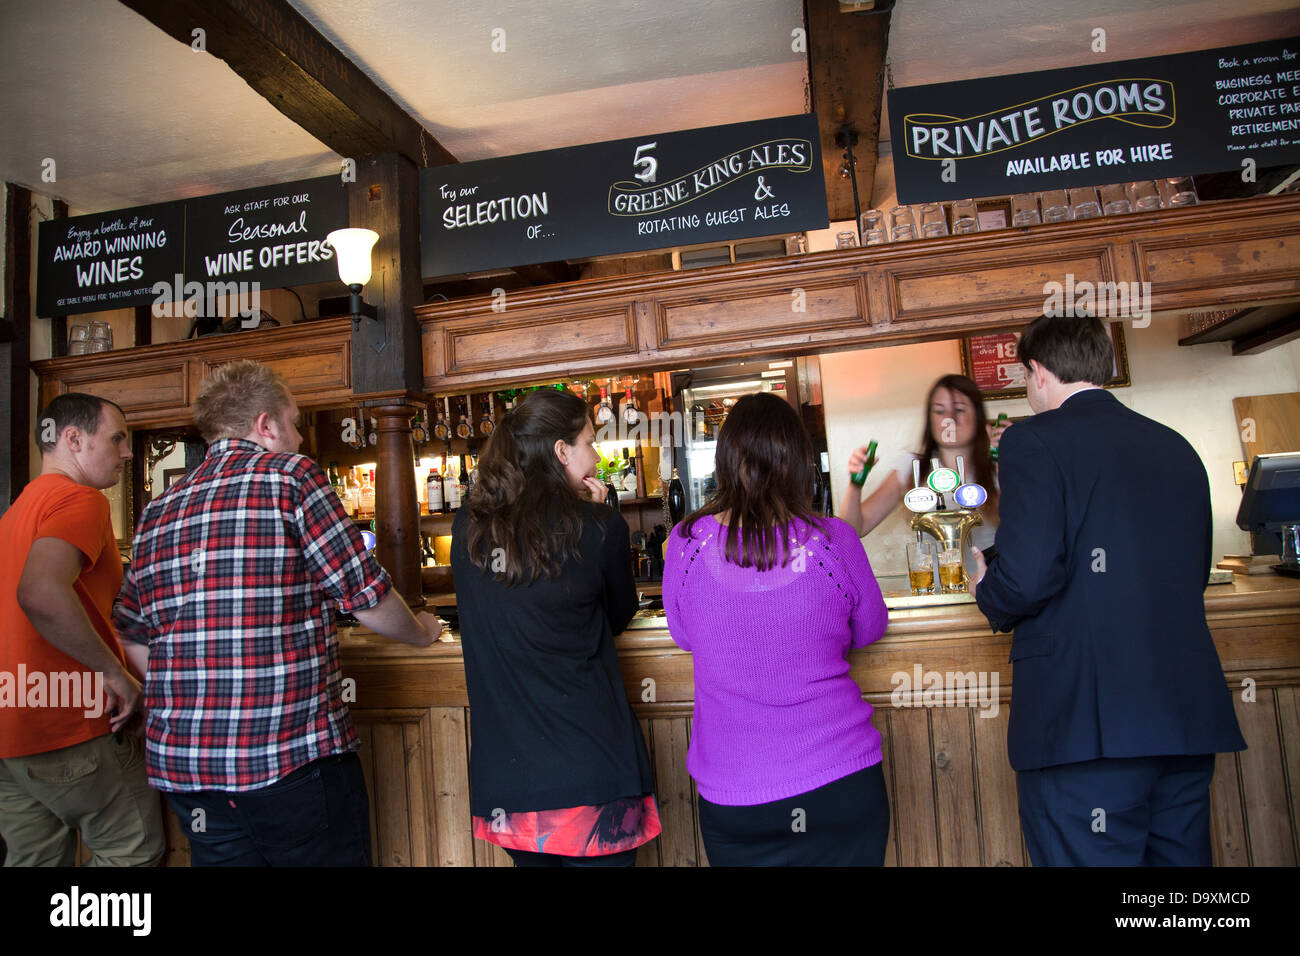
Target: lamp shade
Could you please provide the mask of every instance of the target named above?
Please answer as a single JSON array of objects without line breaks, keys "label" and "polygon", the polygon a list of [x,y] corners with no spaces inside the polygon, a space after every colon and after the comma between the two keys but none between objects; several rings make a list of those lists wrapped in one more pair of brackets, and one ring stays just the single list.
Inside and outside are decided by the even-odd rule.
[{"label": "lamp shade", "polygon": [[330,232],[325,239],[336,250],[339,275],[345,285],[365,285],[372,276],[371,251],[380,236],[372,230],[361,228],[347,228]]}]

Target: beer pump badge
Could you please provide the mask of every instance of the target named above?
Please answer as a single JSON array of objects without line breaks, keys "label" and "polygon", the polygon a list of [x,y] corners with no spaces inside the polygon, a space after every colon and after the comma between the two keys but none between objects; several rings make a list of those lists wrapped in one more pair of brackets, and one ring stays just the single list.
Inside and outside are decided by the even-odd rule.
[{"label": "beer pump badge", "polygon": [[988,497],[985,487],[976,483],[967,483],[958,487],[955,492],[955,498],[962,507],[969,509],[977,508],[984,504]]},{"label": "beer pump badge", "polygon": [[961,481],[960,477],[955,470],[947,468],[941,468],[933,470],[926,481],[931,490],[939,494],[947,494],[957,488]]},{"label": "beer pump badge", "polygon": [[904,504],[910,510],[917,513],[932,511],[938,505],[938,495],[928,487],[918,486],[909,490],[904,496]]}]

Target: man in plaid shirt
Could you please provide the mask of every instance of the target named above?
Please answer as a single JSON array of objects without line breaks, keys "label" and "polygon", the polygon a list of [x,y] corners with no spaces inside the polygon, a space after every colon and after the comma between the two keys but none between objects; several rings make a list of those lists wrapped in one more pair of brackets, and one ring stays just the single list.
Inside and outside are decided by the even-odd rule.
[{"label": "man in plaid shirt", "polygon": [[148,650],[145,690],[148,782],[163,792],[189,834],[193,865],[370,865],[368,800],[357,750],[360,742],[341,694],[340,659],[330,608],[334,604],[377,633],[421,647],[436,641],[441,625],[432,614],[413,615],[372,556],[319,466],[299,454],[298,408],[280,376],[257,362],[239,361],[220,367],[206,379],[193,408],[197,427],[210,444],[205,461],[143,511],[135,537],[133,560],[113,620],[122,638]]}]

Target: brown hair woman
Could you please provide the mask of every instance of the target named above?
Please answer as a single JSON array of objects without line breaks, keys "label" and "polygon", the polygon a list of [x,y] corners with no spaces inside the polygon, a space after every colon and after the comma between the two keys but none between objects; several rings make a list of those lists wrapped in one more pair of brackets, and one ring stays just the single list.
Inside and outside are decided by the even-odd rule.
[{"label": "brown hair woman", "polygon": [[599,460],[585,402],[571,393],[542,388],[532,392],[498,424],[481,458],[473,491],[453,522],[452,560],[471,714],[471,806],[475,837],[503,846],[518,866],[634,865],[637,847],[654,838],[661,830],[644,740],[625,693],[613,639],[634,615],[637,602],[631,567],[628,526],[618,512],[600,503],[606,488],[593,477]]}]

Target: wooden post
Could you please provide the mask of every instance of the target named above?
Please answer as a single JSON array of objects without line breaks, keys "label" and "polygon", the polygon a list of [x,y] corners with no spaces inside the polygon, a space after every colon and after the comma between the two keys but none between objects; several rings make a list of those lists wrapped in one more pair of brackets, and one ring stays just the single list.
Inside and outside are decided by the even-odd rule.
[{"label": "wooden post", "polygon": [[30,465],[29,438],[32,422],[29,378],[33,292],[30,280],[32,249],[31,207],[32,195],[29,189],[9,183],[6,187],[5,271],[3,313],[10,323],[7,336],[11,340],[0,346],[0,446],[9,450],[9,466],[0,468],[0,512],[4,511],[28,482]]},{"label": "wooden post", "polygon": [[408,404],[389,404],[367,410],[377,419],[376,516],[377,558],[393,578],[394,585],[411,606],[423,606],[418,496],[416,492],[411,422],[418,409]]}]

